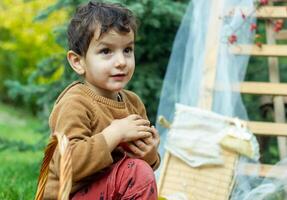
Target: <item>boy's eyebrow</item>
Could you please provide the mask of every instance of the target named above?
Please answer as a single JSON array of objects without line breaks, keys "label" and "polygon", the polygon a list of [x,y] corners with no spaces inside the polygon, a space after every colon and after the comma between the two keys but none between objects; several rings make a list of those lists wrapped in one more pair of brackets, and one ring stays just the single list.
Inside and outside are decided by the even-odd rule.
[{"label": "boy's eyebrow", "polygon": [[[102,41],[98,43],[97,46],[101,45],[110,46],[114,46],[114,44],[113,43],[105,42]],[[128,43],[124,46],[126,46],[133,45],[134,43],[134,41],[132,41]]]}]

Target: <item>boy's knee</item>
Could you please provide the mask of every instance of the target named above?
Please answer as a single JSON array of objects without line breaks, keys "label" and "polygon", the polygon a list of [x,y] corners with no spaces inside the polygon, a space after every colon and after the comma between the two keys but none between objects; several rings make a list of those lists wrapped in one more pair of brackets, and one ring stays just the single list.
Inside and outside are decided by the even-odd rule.
[{"label": "boy's knee", "polygon": [[116,190],[119,195],[123,198],[121,199],[131,199],[134,197],[138,197],[142,199],[156,199],[154,198],[149,198],[152,196],[157,196],[156,187],[156,182],[153,170],[152,169],[146,162],[140,159],[130,158],[126,158],[124,162],[122,163],[121,164],[120,168],[117,174],[116,187],[117,185]]},{"label": "boy's knee", "polygon": [[145,180],[145,182],[150,182],[155,181],[155,178],[153,170],[146,162],[140,159],[132,158],[127,158],[125,162],[126,168],[125,172],[129,174],[126,175],[131,176],[133,176],[135,179],[140,180]]}]

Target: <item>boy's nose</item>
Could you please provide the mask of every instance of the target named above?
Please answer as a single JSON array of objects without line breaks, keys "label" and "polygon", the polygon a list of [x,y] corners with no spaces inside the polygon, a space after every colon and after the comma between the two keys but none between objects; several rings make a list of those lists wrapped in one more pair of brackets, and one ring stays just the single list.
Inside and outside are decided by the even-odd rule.
[{"label": "boy's nose", "polygon": [[119,53],[117,57],[116,63],[116,67],[125,67],[126,65],[126,60],[125,56],[121,53]]}]

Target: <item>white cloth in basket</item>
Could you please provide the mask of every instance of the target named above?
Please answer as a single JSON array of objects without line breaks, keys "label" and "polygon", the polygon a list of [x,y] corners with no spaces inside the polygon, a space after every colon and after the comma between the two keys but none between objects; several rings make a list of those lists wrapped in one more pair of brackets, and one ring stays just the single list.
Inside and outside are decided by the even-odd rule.
[{"label": "white cloth in basket", "polygon": [[247,128],[243,121],[235,118],[226,117],[213,112],[180,104],[176,104],[176,108],[174,120],[169,131],[165,147],[170,153],[184,161],[192,167],[196,167],[204,165],[216,165],[223,164],[221,153],[221,148],[224,147],[247,156],[255,160],[259,160],[259,150],[258,143],[255,137]]}]

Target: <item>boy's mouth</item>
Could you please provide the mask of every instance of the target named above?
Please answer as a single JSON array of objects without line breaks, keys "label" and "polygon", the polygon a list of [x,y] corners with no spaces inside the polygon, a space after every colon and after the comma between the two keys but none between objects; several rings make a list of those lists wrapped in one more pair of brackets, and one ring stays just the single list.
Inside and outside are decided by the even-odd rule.
[{"label": "boy's mouth", "polygon": [[123,78],[127,75],[125,74],[117,74],[110,76],[114,79],[119,80],[125,79]]},{"label": "boy's mouth", "polygon": [[119,73],[119,74],[110,75],[113,77],[119,77],[127,75],[123,73]]}]

